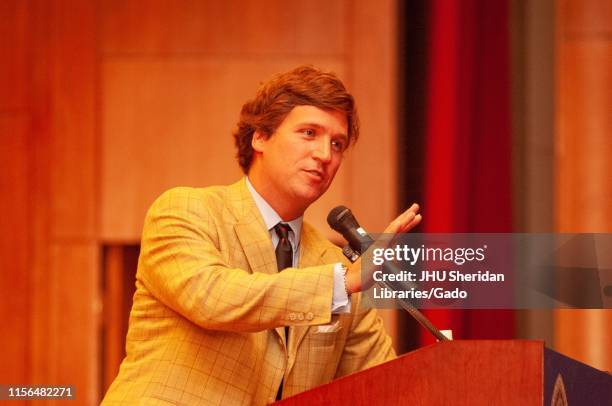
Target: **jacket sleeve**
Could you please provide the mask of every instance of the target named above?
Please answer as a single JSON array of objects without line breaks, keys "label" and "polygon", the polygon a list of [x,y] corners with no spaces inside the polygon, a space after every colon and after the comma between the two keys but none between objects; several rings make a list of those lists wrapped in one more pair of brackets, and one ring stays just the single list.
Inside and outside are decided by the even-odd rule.
[{"label": "jacket sleeve", "polygon": [[[252,332],[288,325],[329,323],[331,316],[331,304],[333,280],[333,264],[300,269],[291,268],[275,274],[252,273],[247,270],[234,268],[225,263],[220,251],[221,242],[216,224],[218,220],[211,215],[197,189],[175,188],[163,194],[150,208],[145,220],[137,277],[151,294],[165,305],[201,327],[216,330]],[[303,320],[296,319],[295,313],[307,314]],[[241,248],[224,246],[223,249],[233,250]]]},{"label": "jacket sleeve", "polygon": [[345,345],[336,374],[336,377],[347,375],[368,368],[395,358],[396,354],[392,346],[391,338],[387,335],[382,322],[375,309],[365,307],[360,304],[361,294],[353,295],[353,309],[354,315],[350,331],[347,336]]}]

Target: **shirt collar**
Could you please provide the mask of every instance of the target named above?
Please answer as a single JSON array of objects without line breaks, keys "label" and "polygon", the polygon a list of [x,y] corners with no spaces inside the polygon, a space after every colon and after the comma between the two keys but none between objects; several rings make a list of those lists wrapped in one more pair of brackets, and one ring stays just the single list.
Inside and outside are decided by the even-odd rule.
[{"label": "shirt collar", "polygon": [[246,177],[246,185],[254,200],[254,201],[262,216],[266,226],[269,231],[273,229],[275,225],[281,222],[288,224],[293,232],[296,240],[294,241],[295,247],[299,246],[303,221],[303,215],[290,221],[283,221],[281,217],[255,189],[251,183],[248,177]]}]

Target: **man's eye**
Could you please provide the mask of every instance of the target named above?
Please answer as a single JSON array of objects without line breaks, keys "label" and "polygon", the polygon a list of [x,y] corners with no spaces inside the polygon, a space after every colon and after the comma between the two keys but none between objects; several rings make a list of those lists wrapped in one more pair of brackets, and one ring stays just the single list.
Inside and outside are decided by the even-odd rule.
[{"label": "man's eye", "polygon": [[332,142],[332,147],[336,150],[341,152],[344,151],[344,146],[345,148],[344,142],[335,140],[333,141]]},{"label": "man's eye", "polygon": [[312,129],[306,129],[302,130],[302,133],[307,136],[313,136],[315,135],[315,131]]}]

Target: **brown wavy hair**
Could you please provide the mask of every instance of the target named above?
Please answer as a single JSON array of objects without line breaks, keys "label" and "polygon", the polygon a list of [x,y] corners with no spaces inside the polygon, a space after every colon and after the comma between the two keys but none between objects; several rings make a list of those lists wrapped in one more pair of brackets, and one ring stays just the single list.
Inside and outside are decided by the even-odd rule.
[{"label": "brown wavy hair", "polygon": [[252,138],[255,131],[259,131],[266,136],[270,137],[294,107],[302,105],[309,105],[328,110],[335,110],[345,113],[347,119],[348,129],[349,145],[354,143],[357,139],[359,134],[359,121],[354,99],[337,76],[333,73],[316,68],[310,65],[301,65],[287,72],[276,74],[258,88],[254,99],[247,101],[242,107],[237,127],[233,134],[237,150],[237,158],[244,173],[248,173],[253,157]]}]

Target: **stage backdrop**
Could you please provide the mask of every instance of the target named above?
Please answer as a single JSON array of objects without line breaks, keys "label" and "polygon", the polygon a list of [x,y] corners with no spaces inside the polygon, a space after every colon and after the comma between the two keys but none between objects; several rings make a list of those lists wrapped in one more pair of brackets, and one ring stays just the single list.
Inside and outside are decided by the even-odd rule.
[{"label": "stage backdrop", "polygon": [[[431,3],[429,26],[425,147],[425,177],[424,220],[423,227],[425,232],[512,232],[512,189],[510,73],[509,5],[507,1],[465,0],[436,0]],[[455,339],[514,338],[514,313],[510,310],[437,310],[425,312],[440,329],[453,329]],[[422,330],[421,338],[423,343],[433,342],[433,337]]]}]

